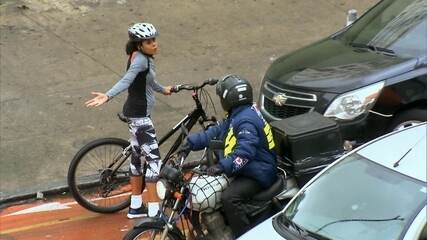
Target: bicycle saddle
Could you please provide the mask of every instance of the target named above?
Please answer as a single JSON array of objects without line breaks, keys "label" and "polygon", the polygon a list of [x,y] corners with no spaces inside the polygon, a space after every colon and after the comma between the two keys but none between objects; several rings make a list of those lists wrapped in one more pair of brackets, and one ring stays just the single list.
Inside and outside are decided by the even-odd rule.
[{"label": "bicycle saddle", "polygon": [[123,122],[125,123],[129,123],[129,121],[130,121],[128,117],[124,116],[124,114],[120,112],[121,113],[117,113],[118,118]]}]

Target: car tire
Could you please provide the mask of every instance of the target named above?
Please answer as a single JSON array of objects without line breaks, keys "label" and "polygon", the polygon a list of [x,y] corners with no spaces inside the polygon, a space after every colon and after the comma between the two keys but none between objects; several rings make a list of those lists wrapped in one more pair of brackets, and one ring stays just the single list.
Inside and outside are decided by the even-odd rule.
[{"label": "car tire", "polygon": [[422,122],[427,121],[427,109],[415,108],[407,110],[406,110],[396,115],[389,126],[389,132],[394,131],[400,130],[414,125]]}]

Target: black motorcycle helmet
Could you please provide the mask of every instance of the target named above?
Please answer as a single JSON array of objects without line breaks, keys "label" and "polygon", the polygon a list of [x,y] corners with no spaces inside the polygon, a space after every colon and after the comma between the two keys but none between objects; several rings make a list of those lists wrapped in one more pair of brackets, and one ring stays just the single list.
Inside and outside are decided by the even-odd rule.
[{"label": "black motorcycle helmet", "polygon": [[253,97],[252,88],[249,82],[245,79],[244,79],[237,75],[227,75],[221,80],[217,83],[216,90],[216,94],[220,97],[222,106],[225,111],[229,112],[231,109],[241,105],[248,104],[253,104]]}]

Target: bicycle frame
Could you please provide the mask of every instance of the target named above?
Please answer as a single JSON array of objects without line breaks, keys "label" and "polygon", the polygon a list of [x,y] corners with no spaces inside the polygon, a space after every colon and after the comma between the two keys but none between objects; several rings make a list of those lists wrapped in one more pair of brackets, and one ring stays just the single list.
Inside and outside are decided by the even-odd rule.
[{"label": "bicycle frame", "polygon": [[[196,107],[182,119],[168,132],[160,139],[158,145],[160,146],[180,129],[183,124],[189,132],[193,127],[198,121],[204,129],[205,127],[202,123],[209,122],[215,123],[216,121],[215,117],[208,119],[205,111],[199,99],[198,95],[197,90],[193,90],[192,97],[196,104]],[[113,175],[121,166],[127,159],[131,154],[131,147],[130,145],[123,150],[123,154],[113,161],[107,168],[111,168],[116,165],[112,170]],[[162,160],[168,160],[172,154],[176,151],[181,144],[184,137],[184,133],[180,133],[171,147],[168,152]],[[162,161],[162,168],[166,161]]]},{"label": "bicycle frame", "polygon": [[[188,114],[179,122],[165,135],[159,140],[159,147],[163,143],[178,131],[183,124],[189,132],[198,121],[204,129],[205,127],[202,123],[209,121],[215,122],[215,119],[208,119],[204,110],[198,98],[197,94],[193,93],[192,97],[196,103],[196,108]],[[180,133],[172,146],[166,155],[163,159],[165,160],[170,158],[171,154],[175,152],[181,144],[184,137],[184,133]],[[163,161],[163,165],[164,163],[166,161]]]}]

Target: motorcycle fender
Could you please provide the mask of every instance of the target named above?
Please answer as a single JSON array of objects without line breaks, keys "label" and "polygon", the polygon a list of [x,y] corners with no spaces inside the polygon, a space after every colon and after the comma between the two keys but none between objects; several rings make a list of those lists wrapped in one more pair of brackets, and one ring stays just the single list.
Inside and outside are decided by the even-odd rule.
[{"label": "motorcycle fender", "polygon": [[146,217],[137,221],[135,225],[134,224],[134,228],[138,228],[144,225],[150,223],[148,224],[153,224],[157,226],[162,226],[164,225],[164,221],[163,223],[162,219],[154,217]]}]

